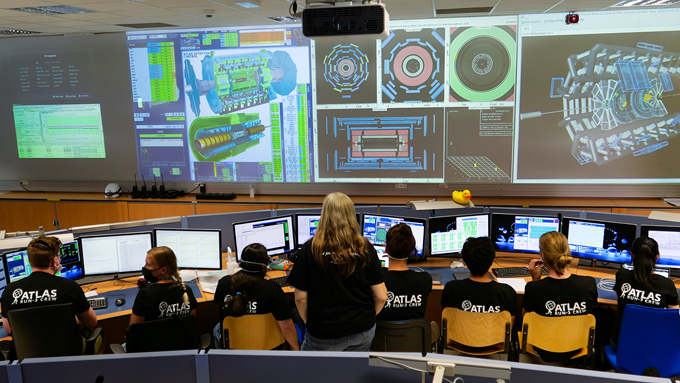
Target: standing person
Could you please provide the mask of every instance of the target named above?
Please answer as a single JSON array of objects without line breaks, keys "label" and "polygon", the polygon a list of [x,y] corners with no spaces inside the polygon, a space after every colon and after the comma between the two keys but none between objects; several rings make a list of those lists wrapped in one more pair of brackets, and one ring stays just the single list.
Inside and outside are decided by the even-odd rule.
[{"label": "standing person", "polygon": [[295,289],[295,300],[300,315],[306,323],[307,331],[301,350],[352,351],[368,351],[375,334],[376,315],[381,311],[387,299],[387,293],[383,279],[383,273],[375,250],[371,244],[360,234],[353,204],[350,198],[342,193],[331,193],[325,197],[317,231],[314,237],[305,243],[298,253],[297,260],[287,280]]},{"label": "standing person", "polygon": [[266,247],[258,243],[254,243],[245,247],[242,252],[240,264],[241,270],[232,276],[225,276],[219,280],[214,297],[214,302],[219,306],[220,320],[214,333],[221,340],[220,324],[225,317],[229,316],[238,317],[248,314],[265,314],[272,313],[282,331],[285,338],[292,350],[299,350],[299,343],[296,330],[292,318],[292,311],[281,287],[273,281],[264,279],[270,260]]},{"label": "standing person", "polygon": [[[529,264],[529,271],[533,280],[526,285],[523,304],[524,312],[534,312],[542,316],[567,316],[592,314],[598,298],[596,282],[593,277],[573,275],[570,271],[571,255],[567,239],[564,235],[555,231],[543,233],[539,240],[539,246],[541,259],[532,259]],[[553,353],[543,350],[535,349],[545,362],[562,362],[571,358],[577,351],[565,353]],[[548,276],[542,279],[541,265],[545,266],[548,272]]]},{"label": "standing person", "polygon": [[166,318],[178,315],[195,314],[197,302],[191,289],[184,285],[178,272],[176,256],[171,248],[163,246],[154,248],[148,251],[142,273],[146,281],[151,283],[151,285],[138,291],[134,304],[130,320],[130,324]]},{"label": "standing person", "polygon": [[614,351],[617,351],[618,340],[621,322],[626,305],[631,304],[649,307],[678,309],[678,293],[672,280],[652,272],[660,253],[657,242],[653,238],[647,237],[638,237],[631,246],[631,254],[634,270],[621,269],[616,274],[616,279],[614,290],[617,295],[618,306],[610,343]]}]

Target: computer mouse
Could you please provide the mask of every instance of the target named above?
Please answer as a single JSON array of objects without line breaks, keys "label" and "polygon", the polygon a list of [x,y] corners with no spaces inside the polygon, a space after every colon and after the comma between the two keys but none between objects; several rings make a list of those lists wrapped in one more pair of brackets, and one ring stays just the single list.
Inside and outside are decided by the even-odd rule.
[{"label": "computer mouse", "polygon": [[120,299],[116,299],[115,304],[117,306],[121,306],[125,304],[125,299],[123,298],[118,298]]}]

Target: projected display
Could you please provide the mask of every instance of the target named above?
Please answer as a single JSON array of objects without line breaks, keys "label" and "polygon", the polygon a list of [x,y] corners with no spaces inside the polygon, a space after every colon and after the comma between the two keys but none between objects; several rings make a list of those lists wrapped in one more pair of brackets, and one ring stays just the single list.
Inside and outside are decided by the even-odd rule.
[{"label": "projected display", "polygon": [[217,270],[221,269],[222,262],[221,241],[221,230],[160,229],[154,229],[155,247],[166,246],[172,249],[177,259],[177,266],[180,268],[203,269],[210,269]]},{"label": "projected display", "polygon": [[428,229],[430,240],[430,254],[434,256],[439,256],[455,254],[459,254],[466,240],[471,237],[480,237],[489,236],[489,214],[475,214],[472,215],[433,217],[428,219]]},{"label": "projected display", "polygon": [[135,233],[80,237],[79,240],[83,262],[84,270],[84,275],[114,274],[132,272],[140,272],[145,263],[147,253],[152,247],[152,232],[144,233]]},{"label": "projected display", "polygon": [[493,213],[491,221],[491,237],[494,241],[495,246],[498,250],[507,251],[539,253],[539,240],[540,236],[547,232],[555,231],[559,231],[560,222],[557,217],[535,216],[504,214]]},{"label": "projected display", "polygon": [[608,262],[627,263],[631,263],[630,248],[632,243],[636,237],[637,226],[635,224],[619,223],[600,221],[564,218],[562,225],[562,233],[567,237],[570,249],[573,256]]},{"label": "projected display", "polygon": [[166,180],[265,182],[312,182],[313,178],[309,171],[312,165],[310,100],[311,84],[308,40],[301,35],[299,27],[254,27],[241,29],[226,28],[178,31],[128,32],[128,41],[133,94],[134,115],[140,173],[148,177],[163,175]]},{"label": "projected display", "polygon": [[659,248],[659,257],[656,264],[660,267],[673,268],[680,268],[680,227],[662,226],[640,225],[640,236],[645,236],[650,237],[657,241]]},{"label": "projected display", "polygon": [[295,249],[293,230],[293,216],[282,216],[276,218],[255,220],[244,222],[234,223],[233,228],[236,247],[237,260],[240,260],[244,248],[248,245],[254,243],[259,243],[266,247],[270,256],[283,254]]},{"label": "projected display", "polygon": [[424,247],[425,229],[426,220],[416,218],[366,214],[363,214],[362,223],[362,227],[363,237],[368,239],[371,244],[373,244],[379,256],[384,259],[387,232],[392,227],[400,223],[405,223],[411,228],[416,244],[417,255],[420,257],[423,256]]}]

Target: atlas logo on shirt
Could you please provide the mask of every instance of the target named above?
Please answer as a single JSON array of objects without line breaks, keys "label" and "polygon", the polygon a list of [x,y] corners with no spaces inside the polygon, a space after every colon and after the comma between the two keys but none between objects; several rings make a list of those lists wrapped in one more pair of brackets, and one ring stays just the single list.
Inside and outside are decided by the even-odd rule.
[{"label": "atlas logo on shirt", "polygon": [[159,304],[159,308],[160,314],[159,318],[169,317],[177,315],[185,315],[191,312],[190,304],[188,302],[169,304],[164,301]]},{"label": "atlas logo on shirt", "polygon": [[545,306],[547,310],[547,314],[545,315],[560,316],[577,315],[586,314],[586,302],[581,302],[567,303],[557,304],[551,300],[546,302]]},{"label": "atlas logo on shirt", "polygon": [[621,288],[622,293],[621,293],[620,297],[633,301],[638,302],[659,306],[661,305],[661,294],[632,288],[631,283],[624,283]]},{"label": "atlas logo on shirt", "polygon": [[420,307],[422,303],[422,294],[404,295],[396,295],[392,292],[388,290],[387,298],[388,298],[386,303],[385,308],[397,308],[416,307]]},{"label": "atlas logo on shirt", "polygon": [[12,296],[14,298],[13,305],[18,304],[24,304],[42,302],[53,302],[57,300],[57,289],[38,291],[24,291],[18,288],[13,291]]},{"label": "atlas logo on shirt", "polygon": [[461,306],[464,311],[483,313],[497,313],[502,311],[500,306],[490,306],[478,305],[474,305],[468,300],[463,301]]}]

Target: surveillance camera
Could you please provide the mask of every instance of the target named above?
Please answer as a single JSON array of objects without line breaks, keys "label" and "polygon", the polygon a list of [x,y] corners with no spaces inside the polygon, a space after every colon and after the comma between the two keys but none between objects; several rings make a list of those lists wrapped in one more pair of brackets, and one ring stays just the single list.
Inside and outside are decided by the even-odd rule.
[{"label": "surveillance camera", "polygon": [[214,16],[211,14],[206,14],[205,17],[207,18],[211,18]]}]

